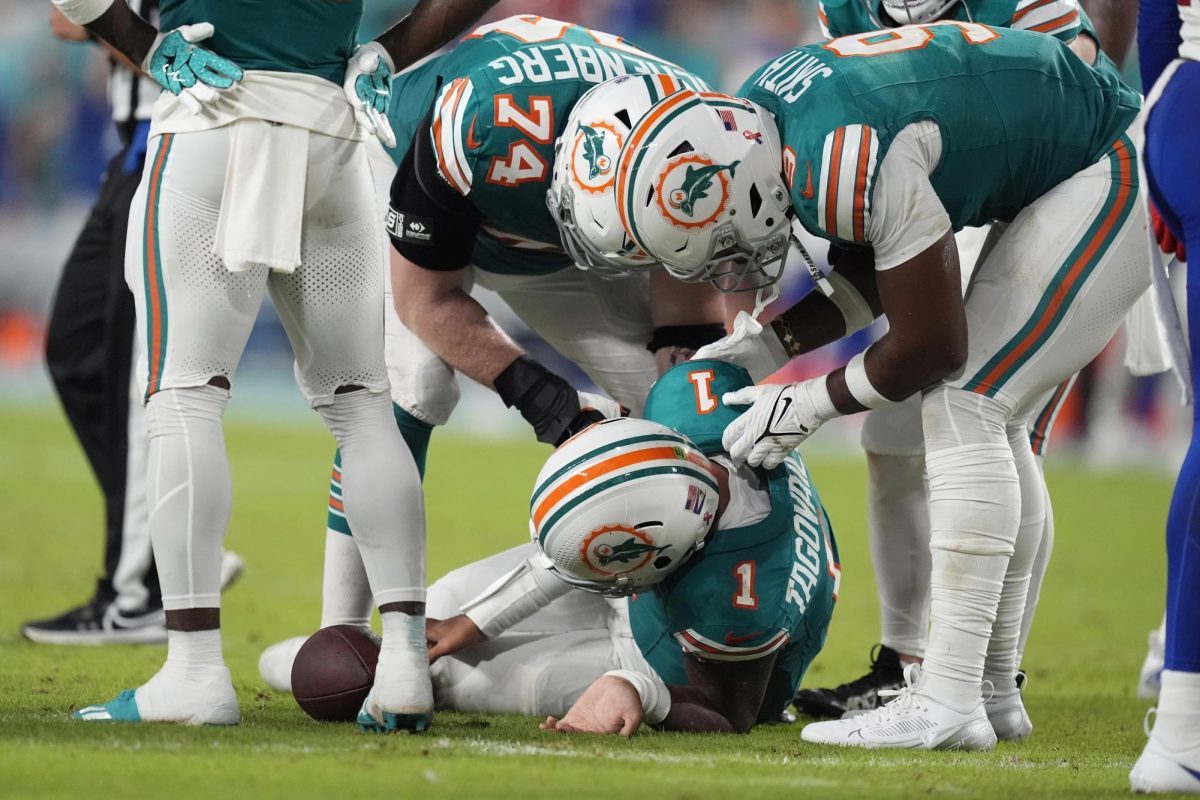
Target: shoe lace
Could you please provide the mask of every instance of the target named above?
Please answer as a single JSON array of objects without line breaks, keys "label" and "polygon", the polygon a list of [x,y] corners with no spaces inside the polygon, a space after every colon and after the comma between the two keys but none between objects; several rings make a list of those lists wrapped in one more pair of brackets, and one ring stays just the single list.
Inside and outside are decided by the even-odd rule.
[{"label": "shoe lace", "polygon": [[920,711],[925,709],[925,704],[916,691],[916,685],[920,677],[920,665],[913,663],[905,666],[903,674],[904,686],[899,689],[880,689],[878,693],[881,698],[893,698],[882,706],[865,714],[863,721],[872,724],[886,724],[910,711]]},{"label": "shoe lace", "polygon": [[1146,710],[1143,720],[1143,730],[1146,736],[1151,737],[1153,726],[1151,722],[1151,717],[1157,718],[1157,706],[1153,706]]}]

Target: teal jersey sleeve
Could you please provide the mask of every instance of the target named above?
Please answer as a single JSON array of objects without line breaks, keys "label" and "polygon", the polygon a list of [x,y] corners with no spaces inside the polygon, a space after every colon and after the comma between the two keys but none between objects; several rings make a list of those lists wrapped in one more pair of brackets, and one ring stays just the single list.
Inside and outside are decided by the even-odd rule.
[{"label": "teal jersey sleeve", "polygon": [[[797,453],[774,470],[759,473],[759,490],[768,494],[769,510],[764,518],[746,526],[716,529],[690,560],[660,584],[630,600],[630,616],[635,638],[648,661],[668,683],[687,684],[684,658],[733,662],[777,655],[768,706],[782,710],[824,640],[837,592],[840,572],[832,530],[811,477]],[[663,375],[650,391],[645,416],[683,433],[710,457],[721,453],[720,436],[726,425],[745,410],[728,408],[721,401],[722,394],[753,384],[742,368],[720,361],[697,361],[678,365]]]},{"label": "teal jersey sleeve", "polygon": [[183,25],[204,22],[212,23],[216,32],[203,46],[233,61],[244,69],[303,73],[326,79],[340,86],[344,80],[346,64],[357,44],[358,30],[363,15],[363,0],[314,1],[278,0],[160,0],[160,26],[165,32]]},{"label": "teal jersey sleeve", "polygon": [[1011,218],[1050,189],[1101,158],[1133,122],[1140,107],[1140,97],[1111,73],[1090,67],[1051,36],[969,22],[943,21],[842,37],[789,51],[754,72],[738,93],[771,111],[779,127],[785,175],[798,219],[811,233],[836,242],[869,243],[872,192],[878,170],[893,139],[906,125],[924,118],[936,122],[942,135],[941,159],[929,178],[955,229]]}]

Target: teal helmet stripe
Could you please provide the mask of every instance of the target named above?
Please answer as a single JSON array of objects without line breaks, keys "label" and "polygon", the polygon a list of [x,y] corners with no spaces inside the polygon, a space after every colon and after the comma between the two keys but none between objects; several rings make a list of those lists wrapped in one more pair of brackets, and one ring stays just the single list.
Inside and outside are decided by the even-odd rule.
[{"label": "teal helmet stripe", "polygon": [[539,545],[543,545],[547,532],[568,512],[590,498],[609,489],[632,480],[656,475],[673,474],[685,475],[698,480],[719,493],[719,487],[711,475],[706,474],[688,462],[681,462],[676,465],[645,468],[624,473],[596,484],[564,504],[543,523],[538,531]]},{"label": "teal helmet stripe", "polygon": [[[636,205],[636,195],[634,188],[638,172],[654,138],[662,128],[670,123],[680,115],[699,104],[704,104],[715,107],[723,107],[746,110],[745,104],[734,101],[708,99],[697,95],[696,97],[684,103],[657,122],[647,135],[638,150],[626,181],[624,197],[619,200],[625,207],[631,235],[637,244],[648,253],[652,252],[641,236],[636,221],[635,209]],[[632,131],[628,140],[635,138]]]},{"label": "teal helmet stripe", "polygon": [[656,433],[631,437],[597,447],[577,458],[560,468],[535,488],[530,504],[531,511],[536,505],[541,496],[566,474],[575,470],[582,464],[604,453],[613,451],[618,448],[638,444],[657,441],[669,442],[695,450],[695,445],[687,439],[679,435],[673,435],[665,433]]}]

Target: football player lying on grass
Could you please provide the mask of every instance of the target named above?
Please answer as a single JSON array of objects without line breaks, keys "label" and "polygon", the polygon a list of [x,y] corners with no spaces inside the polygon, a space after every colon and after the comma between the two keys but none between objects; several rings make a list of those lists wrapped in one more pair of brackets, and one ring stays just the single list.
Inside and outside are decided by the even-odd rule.
[{"label": "football player lying on grass", "polygon": [[[517,713],[551,718],[543,726],[553,730],[633,733],[643,721],[675,730],[745,732],[757,722],[780,720],[809,663],[822,647],[833,607],[839,571],[831,530],[808,472],[797,454],[770,470],[733,466],[720,445],[723,428],[743,412],[723,405],[722,396],[752,385],[744,369],[724,362],[706,361],[681,364],[666,372],[648,394],[645,420],[615,419],[589,427],[556,450],[538,478],[531,506],[534,541],[449,572],[429,587],[427,636],[436,707],[472,713]],[[274,689],[289,690],[292,664],[303,636],[268,647],[259,664],[264,678]]]},{"label": "football player lying on grass", "polygon": [[[605,652],[589,666],[617,666],[594,679],[562,717],[550,716],[540,725],[544,731],[633,734],[644,723],[680,731],[745,733],[758,722],[779,720],[824,639],[833,609],[840,572],[831,527],[804,463],[795,452],[772,470],[735,466],[722,449],[721,433],[742,411],[724,405],[753,384],[744,369],[724,362],[700,361],[675,366],[656,383],[646,402],[646,420],[614,419],[595,424],[559,447],[540,472],[531,501],[531,532],[545,564],[561,581],[546,581],[531,561],[521,576],[505,576],[453,619],[428,623],[436,685],[440,657],[461,648],[458,658],[471,658],[471,649],[544,604],[548,610],[571,594],[568,584],[610,598]],[[559,670],[573,670],[572,662],[560,662]]]}]

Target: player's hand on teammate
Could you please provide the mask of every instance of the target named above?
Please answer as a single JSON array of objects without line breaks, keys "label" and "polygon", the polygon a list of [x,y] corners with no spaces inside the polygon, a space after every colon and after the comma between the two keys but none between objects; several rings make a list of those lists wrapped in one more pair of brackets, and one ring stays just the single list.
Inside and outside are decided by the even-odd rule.
[{"label": "player's hand on teammate", "polygon": [[343,88],[359,123],[378,138],[388,148],[396,146],[396,139],[387,116],[391,95],[392,79],[395,70],[393,60],[385,48],[377,42],[372,41],[358,47],[349,59]]},{"label": "player's hand on teammate", "polygon": [[628,737],[636,732],[645,716],[638,693],[630,682],[622,678],[608,675],[599,678],[588,687],[561,720],[551,716],[538,726],[541,730],[568,733],[618,734]]},{"label": "player's hand on teammate", "polygon": [[755,382],[761,381],[788,363],[789,357],[774,330],[765,327],[750,314],[741,310],[735,318],[732,333],[717,341],[700,348],[693,356],[693,360],[708,359],[727,361],[745,368]]},{"label": "player's hand on teammate", "polygon": [[1149,203],[1149,207],[1155,238],[1161,250],[1168,255],[1173,255],[1181,263],[1186,263],[1187,257],[1185,243],[1174,235],[1157,210],[1153,203]]},{"label": "player's hand on teammate", "polygon": [[426,619],[426,637],[428,645],[428,658],[431,665],[440,657],[453,654],[485,640],[486,638],[473,621],[463,613],[445,620]]},{"label": "player's hand on teammate", "polygon": [[209,22],[190,25],[186,25],[159,35],[141,65],[142,70],[166,90],[177,97],[194,114],[199,112],[204,104],[212,102],[218,97],[218,90],[228,89],[243,78],[244,72],[237,64],[202,47],[197,44],[213,36],[215,29]]},{"label": "player's hand on teammate", "polygon": [[824,376],[810,381],[789,384],[753,386],[725,394],[721,400],[728,406],[751,405],[749,410],[727,426],[723,434],[723,446],[735,462],[745,462],[754,467],[773,468],[779,464],[826,421],[837,413],[824,408],[815,398],[821,394],[816,382],[825,382]]}]

